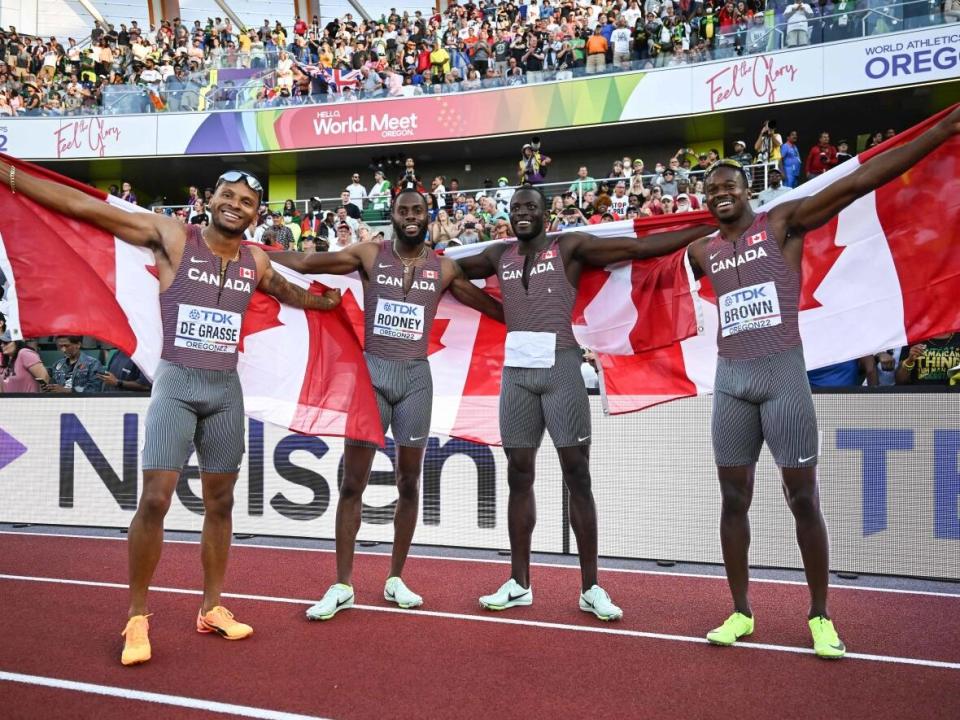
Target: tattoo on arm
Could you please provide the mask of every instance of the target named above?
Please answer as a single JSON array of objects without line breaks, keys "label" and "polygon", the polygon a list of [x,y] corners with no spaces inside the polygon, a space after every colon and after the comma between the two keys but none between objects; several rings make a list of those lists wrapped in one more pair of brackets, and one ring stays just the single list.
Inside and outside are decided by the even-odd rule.
[{"label": "tattoo on arm", "polygon": [[289,282],[279,273],[273,271],[268,273],[262,286],[263,290],[285,304],[299,308],[329,310],[339,304],[327,295],[321,296],[315,295],[300,287]]}]

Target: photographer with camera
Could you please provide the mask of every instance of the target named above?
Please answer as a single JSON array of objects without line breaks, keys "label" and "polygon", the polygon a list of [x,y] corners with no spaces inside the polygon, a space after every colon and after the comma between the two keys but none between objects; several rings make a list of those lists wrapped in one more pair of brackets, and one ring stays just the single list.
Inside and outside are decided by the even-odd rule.
[{"label": "photographer with camera", "polygon": [[767,120],[762,125],[757,139],[755,143],[754,148],[757,153],[756,161],[760,163],[775,162],[779,163],[781,159],[781,153],[780,149],[783,143],[782,137],[777,131],[777,125],[776,120]]},{"label": "photographer with camera", "polygon": [[551,159],[540,152],[540,140],[539,136],[533,136],[530,143],[522,145],[522,158],[519,162],[519,180],[520,184],[538,185],[544,182]]},{"label": "photographer with camera", "polygon": [[822,174],[837,165],[837,148],[830,144],[830,137],[828,132],[822,132],[819,137],[818,145],[815,146],[809,151],[804,168],[807,180]]}]

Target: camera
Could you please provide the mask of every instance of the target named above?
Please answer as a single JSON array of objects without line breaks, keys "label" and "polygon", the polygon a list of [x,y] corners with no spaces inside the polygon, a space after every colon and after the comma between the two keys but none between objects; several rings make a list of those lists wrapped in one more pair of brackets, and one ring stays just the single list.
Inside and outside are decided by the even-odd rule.
[{"label": "camera", "polygon": [[476,227],[476,223],[472,222],[468,222],[464,224],[464,229],[475,229]]},{"label": "camera", "polygon": [[540,136],[531,136],[531,145],[535,151],[539,151],[540,147]]}]

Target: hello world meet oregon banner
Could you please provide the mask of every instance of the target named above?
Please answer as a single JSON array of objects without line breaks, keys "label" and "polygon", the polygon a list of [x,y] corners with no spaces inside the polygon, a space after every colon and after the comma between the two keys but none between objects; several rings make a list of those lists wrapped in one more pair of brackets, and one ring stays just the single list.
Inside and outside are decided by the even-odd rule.
[{"label": "hello world meet oregon banner", "polygon": [[8,118],[0,122],[0,151],[29,160],[232,154],[452,140],[692,115],[960,78],[960,32],[955,24],[932,28],[701,64],[507,88],[407,98],[255,110],[142,115],[47,118]]}]

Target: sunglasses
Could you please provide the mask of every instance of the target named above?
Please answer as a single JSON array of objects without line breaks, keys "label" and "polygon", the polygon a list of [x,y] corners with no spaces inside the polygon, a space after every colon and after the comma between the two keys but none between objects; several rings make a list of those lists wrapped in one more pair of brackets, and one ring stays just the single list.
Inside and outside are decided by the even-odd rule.
[{"label": "sunglasses", "polygon": [[262,197],[263,193],[263,186],[257,178],[250,174],[243,171],[238,171],[234,170],[225,172],[218,178],[216,186],[218,187],[224,183],[235,183],[244,180],[248,186]]}]

